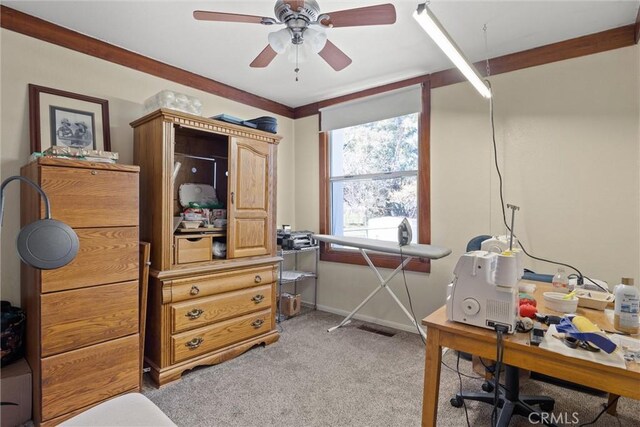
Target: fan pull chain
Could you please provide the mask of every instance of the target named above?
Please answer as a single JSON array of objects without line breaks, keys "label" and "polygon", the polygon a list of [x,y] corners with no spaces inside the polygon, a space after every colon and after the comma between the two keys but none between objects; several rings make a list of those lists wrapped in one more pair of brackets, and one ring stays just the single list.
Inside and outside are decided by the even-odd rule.
[{"label": "fan pull chain", "polygon": [[295,81],[298,82],[299,80],[298,76],[299,70],[298,53],[299,55],[299,44],[297,44],[295,45],[296,51],[296,67],[294,70],[296,74]]}]

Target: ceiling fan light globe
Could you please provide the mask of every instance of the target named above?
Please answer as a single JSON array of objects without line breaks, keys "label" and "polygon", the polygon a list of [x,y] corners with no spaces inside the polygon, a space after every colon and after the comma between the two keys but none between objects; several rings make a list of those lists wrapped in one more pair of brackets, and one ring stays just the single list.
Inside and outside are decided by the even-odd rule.
[{"label": "ceiling fan light globe", "polygon": [[305,44],[307,44],[312,52],[317,54],[323,49],[326,44],[327,40],[327,36],[325,32],[316,30],[309,27],[305,32]]},{"label": "ceiling fan light globe", "polygon": [[289,45],[291,40],[290,35],[288,28],[285,28],[278,31],[270,33],[268,36],[268,40],[269,44],[274,51],[280,54],[284,53]]}]

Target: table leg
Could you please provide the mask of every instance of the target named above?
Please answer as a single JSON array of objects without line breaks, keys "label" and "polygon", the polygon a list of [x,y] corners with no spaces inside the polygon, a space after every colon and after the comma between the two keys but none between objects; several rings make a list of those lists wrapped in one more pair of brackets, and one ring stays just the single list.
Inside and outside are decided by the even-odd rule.
[{"label": "table leg", "polygon": [[439,341],[439,330],[434,328],[427,328],[427,336],[424,377],[424,388],[423,403],[422,424],[423,427],[436,427],[440,379],[442,350]]},{"label": "table leg", "polygon": [[615,416],[617,416],[617,403],[619,402],[615,402],[612,406],[611,403],[612,403],[614,399],[621,397],[617,395],[609,392],[608,397],[608,401],[607,406],[611,405],[607,411],[608,414]]}]

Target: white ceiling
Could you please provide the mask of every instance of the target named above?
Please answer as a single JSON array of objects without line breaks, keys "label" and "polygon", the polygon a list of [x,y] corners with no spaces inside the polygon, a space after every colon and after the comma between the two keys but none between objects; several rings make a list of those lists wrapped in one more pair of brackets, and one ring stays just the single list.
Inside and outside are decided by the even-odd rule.
[{"label": "white ceiling", "polygon": [[[397,21],[394,25],[328,29],[329,39],[353,59],[353,64],[337,73],[316,54],[300,66],[300,80],[295,82],[294,64],[289,61],[286,54],[280,55],[265,69],[250,68],[249,64],[266,45],[268,33],[282,28],[251,24],[196,21],[192,16],[193,10],[207,10],[273,17],[274,0],[241,1],[2,1],[7,6],[104,41],[289,106],[294,107],[384,84],[453,67],[413,19],[411,15],[420,1],[391,1],[396,7]],[[577,1],[468,1],[432,0],[430,8],[471,61],[477,61],[634,23],[640,4],[639,0]],[[389,2],[385,0],[345,1],[318,0],[322,13]],[[487,27],[487,47],[483,30],[485,23]]]}]

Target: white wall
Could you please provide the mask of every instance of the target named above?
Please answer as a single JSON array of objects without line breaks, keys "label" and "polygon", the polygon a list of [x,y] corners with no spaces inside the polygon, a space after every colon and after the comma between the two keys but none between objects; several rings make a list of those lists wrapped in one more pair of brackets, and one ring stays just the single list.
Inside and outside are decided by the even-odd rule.
[{"label": "white wall", "polygon": [[[109,100],[112,151],[120,152],[120,163],[129,164],[133,161],[133,131],[129,123],[143,115],[143,101],[165,88],[197,97],[203,102],[203,116],[209,116],[224,113],[239,117],[250,118],[275,114],[216,96],[89,56],[2,29],[0,33],[1,51],[1,106],[0,175],[2,179],[19,173],[19,168],[26,163],[30,153],[29,147],[28,84],[32,83]],[[1,274],[1,298],[16,304],[20,303],[19,262],[15,247],[15,240],[19,227],[19,185],[12,183],[6,192],[5,216],[2,231]],[[292,119],[276,116],[278,120],[278,133],[284,137],[278,147],[278,195],[277,199],[278,223],[295,223],[294,195],[294,170],[284,165],[293,165],[293,143],[294,127]]]},{"label": "white wall", "polygon": [[[516,230],[531,254],[575,265],[585,274],[617,284],[622,276],[631,276],[640,282],[640,148],[639,107],[640,47],[634,46],[617,50],[499,75],[491,78],[495,96],[496,135],[501,168],[505,181],[505,202],[521,206],[516,218]],[[432,243],[453,248],[449,257],[433,262],[431,274],[407,273],[407,280],[417,318],[421,318],[444,304],[447,283],[451,280],[454,266],[470,238],[477,235],[503,233],[496,174],[493,166],[488,104],[466,83],[434,89],[432,93],[431,150],[431,221]],[[295,157],[306,166],[296,169],[296,226],[318,230],[318,125],[316,116],[295,121]],[[376,279],[368,267],[320,262],[319,303],[326,310],[349,312],[375,287]],[[361,310],[362,314],[390,325],[409,325],[408,320],[387,294],[379,294]],[[401,274],[392,283],[392,289],[408,305]],[[539,272],[555,272],[555,266],[529,260],[526,265]]]}]

